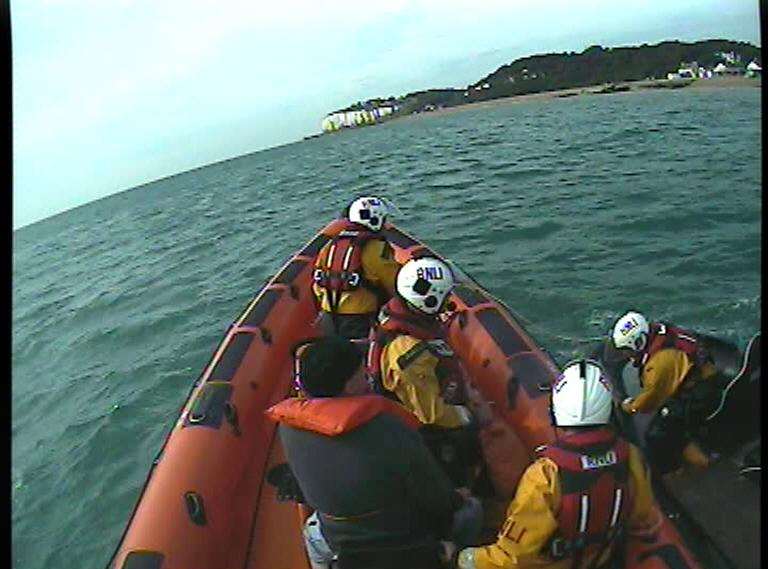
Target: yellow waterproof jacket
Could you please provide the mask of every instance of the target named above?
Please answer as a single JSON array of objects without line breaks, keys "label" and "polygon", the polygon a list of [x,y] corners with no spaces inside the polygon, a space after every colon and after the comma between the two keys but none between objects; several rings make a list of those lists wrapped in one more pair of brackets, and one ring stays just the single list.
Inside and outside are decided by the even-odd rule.
[{"label": "yellow waterproof jacket", "polygon": [[708,363],[703,365],[701,369],[695,369],[691,359],[684,351],[673,348],[667,348],[659,351],[649,358],[642,370],[641,377],[642,391],[625,406],[625,411],[632,412],[651,413],[661,407],[667,400],[675,395],[682,384],[690,374],[694,374],[691,380],[696,381],[701,379],[706,380],[715,375],[715,367]]},{"label": "yellow waterproof jacket", "polygon": [[[372,239],[364,244],[361,255],[362,272],[364,277],[370,284],[379,287],[390,297],[394,294],[396,276],[400,266],[394,259],[394,254],[391,246],[383,239]],[[378,296],[372,291],[362,286],[354,290],[342,293],[338,307],[338,314],[374,314],[378,311],[380,302]],[[322,311],[331,312],[331,307],[326,290],[313,283],[313,290]],[[327,243],[318,254],[317,259],[321,259],[327,254],[331,243]]]},{"label": "yellow waterproof jacket", "polygon": [[[470,419],[468,410],[464,407],[445,403],[440,393],[440,382],[437,375],[438,357],[428,350],[418,350],[422,340],[402,333],[391,341],[382,349],[381,362],[382,383],[387,390],[394,392],[403,405],[418,417],[422,423],[447,428],[454,428],[466,425]],[[413,354],[418,351],[416,358],[410,358],[407,354]]]},{"label": "yellow waterproof jacket", "polygon": [[[498,535],[496,543],[488,546],[464,549],[459,553],[459,569],[507,569],[527,567],[554,569],[569,569],[573,560],[567,557],[557,561],[552,560],[546,552],[549,543],[558,528],[557,517],[560,505],[561,493],[557,464],[550,459],[542,457],[529,466],[522,476],[515,495],[506,512],[507,518]],[[661,522],[658,510],[654,509],[654,500],[647,468],[637,448],[630,444],[629,457],[629,491],[632,500],[627,520],[628,535],[647,535],[656,532]],[[585,555],[581,566],[590,566],[592,559]],[[607,561],[610,551],[609,547],[602,555],[601,563]]]}]

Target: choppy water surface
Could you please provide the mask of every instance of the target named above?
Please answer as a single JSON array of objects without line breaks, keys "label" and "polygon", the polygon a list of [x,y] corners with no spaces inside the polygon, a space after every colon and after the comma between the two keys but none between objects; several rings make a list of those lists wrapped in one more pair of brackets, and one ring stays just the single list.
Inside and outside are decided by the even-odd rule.
[{"label": "choppy water surface", "polygon": [[626,94],[519,103],[442,115],[428,115],[306,141],[209,166],[108,198],[13,233],[12,526],[14,568],[25,569],[52,567],[104,567],[120,535],[154,457],[194,382],[229,324],[266,280],[357,193],[380,193],[392,199],[402,210],[395,223],[459,264],[519,313],[533,335],[560,361],[580,352],[584,339],[597,337],[628,306],[741,344],[760,326],[761,139],[759,89],[739,89]]}]

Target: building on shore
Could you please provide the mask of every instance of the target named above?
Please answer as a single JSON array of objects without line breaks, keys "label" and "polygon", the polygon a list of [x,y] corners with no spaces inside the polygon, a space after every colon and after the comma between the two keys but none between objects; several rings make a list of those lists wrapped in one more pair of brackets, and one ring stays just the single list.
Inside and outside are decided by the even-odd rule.
[{"label": "building on shore", "polygon": [[700,72],[700,67],[696,61],[688,63],[682,61],[677,72],[680,78],[696,78],[700,77],[699,70]]},{"label": "building on shore", "polygon": [[713,77],[713,72],[712,70],[700,65],[696,61],[692,62],[682,62],[676,72],[667,73],[667,79],[671,80],[688,79],[707,79]]},{"label": "building on shore", "polygon": [[737,67],[741,62],[741,54],[737,53],[733,51],[728,52],[724,52],[715,52],[715,55],[723,60],[726,66]]},{"label": "building on shore", "polygon": [[747,66],[747,70],[746,75],[750,77],[761,77],[762,73],[762,68],[756,60],[752,60]]},{"label": "building on shore", "polygon": [[332,132],[346,128],[351,128],[375,124],[381,121],[384,117],[397,111],[397,105],[377,106],[365,105],[369,108],[357,109],[346,109],[332,113],[323,118],[321,122],[321,127],[324,132]]},{"label": "building on shore", "polygon": [[741,76],[745,74],[745,69],[742,67],[731,65],[727,65],[722,62],[716,65],[713,70],[714,75],[719,76]]}]

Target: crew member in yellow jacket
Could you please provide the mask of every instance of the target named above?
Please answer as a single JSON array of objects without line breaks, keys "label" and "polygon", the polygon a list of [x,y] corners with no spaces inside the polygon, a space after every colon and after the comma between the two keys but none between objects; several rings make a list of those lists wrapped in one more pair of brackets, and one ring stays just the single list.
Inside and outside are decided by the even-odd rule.
[{"label": "crew member in yellow jacket", "polygon": [[721,379],[709,354],[694,333],[667,323],[649,322],[638,312],[630,311],[618,319],[612,330],[613,347],[629,358],[638,369],[641,391],[637,396],[625,398],[621,408],[627,413],[657,413],[646,434],[651,463],[662,472],[673,470],[681,464],[681,459],[694,466],[707,467],[713,457],[697,439],[697,431],[705,421],[705,417],[716,407],[722,392]]},{"label": "crew member in yellow jacket", "polygon": [[381,309],[376,327],[372,331],[368,354],[368,374],[373,390],[398,401],[415,415],[423,425],[421,431],[427,444],[441,462],[452,480],[458,485],[465,481],[468,472],[479,458],[475,432],[462,429],[473,423],[473,417],[467,405],[467,394],[462,373],[454,353],[445,340],[442,324],[438,316],[444,309],[448,297],[455,283],[451,270],[441,259],[424,257],[411,260],[404,264],[397,276],[396,295]]},{"label": "crew member in yellow jacket", "polygon": [[507,517],[493,545],[467,548],[459,552],[455,562],[460,569],[506,569],[532,567],[552,569],[599,566],[621,553],[627,536],[653,536],[660,526],[661,518],[655,504],[647,470],[638,449],[616,434],[609,424],[613,403],[610,385],[600,365],[590,359],[568,363],[552,388],[551,409],[556,432],[555,443],[538,449],[539,458],[525,471],[506,513]]},{"label": "crew member in yellow jacket", "polygon": [[384,201],[375,197],[360,197],[351,202],[344,212],[345,224],[340,233],[323,246],[316,257],[312,285],[320,313],[320,327],[327,333],[335,333],[350,339],[366,337],[381,305],[393,295],[396,276],[400,266],[395,260],[393,250],[381,231],[388,215],[388,208]]}]

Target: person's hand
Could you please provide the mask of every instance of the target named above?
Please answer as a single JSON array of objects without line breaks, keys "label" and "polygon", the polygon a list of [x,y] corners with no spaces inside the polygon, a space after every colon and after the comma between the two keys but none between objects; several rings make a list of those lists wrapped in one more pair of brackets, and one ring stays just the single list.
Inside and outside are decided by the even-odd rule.
[{"label": "person's hand", "polygon": [[466,495],[462,493],[463,499],[463,503],[461,507],[453,513],[453,520],[451,530],[451,539],[457,546],[464,547],[475,544],[479,538],[482,531],[483,521],[483,507],[481,501],[467,492]]},{"label": "person's hand", "polygon": [[455,491],[462,496],[465,500],[471,497],[472,495],[471,490],[468,488],[463,486],[461,487],[455,488]]},{"label": "person's hand", "polygon": [[475,548],[471,547],[460,550],[456,555],[455,568],[451,569],[476,569],[475,561],[474,556],[475,552]]},{"label": "person's hand", "polygon": [[624,412],[628,414],[634,414],[638,411],[633,407],[633,398],[628,397],[621,402],[621,407]]},{"label": "person's hand", "polygon": [[480,427],[484,427],[492,423],[494,418],[493,411],[490,403],[483,398],[479,391],[468,382],[466,384],[466,389],[468,401],[468,406],[477,420]]},{"label": "person's hand", "polygon": [[454,560],[457,553],[458,548],[453,542],[449,541],[441,541],[440,560],[445,567],[451,569],[454,567]]}]

